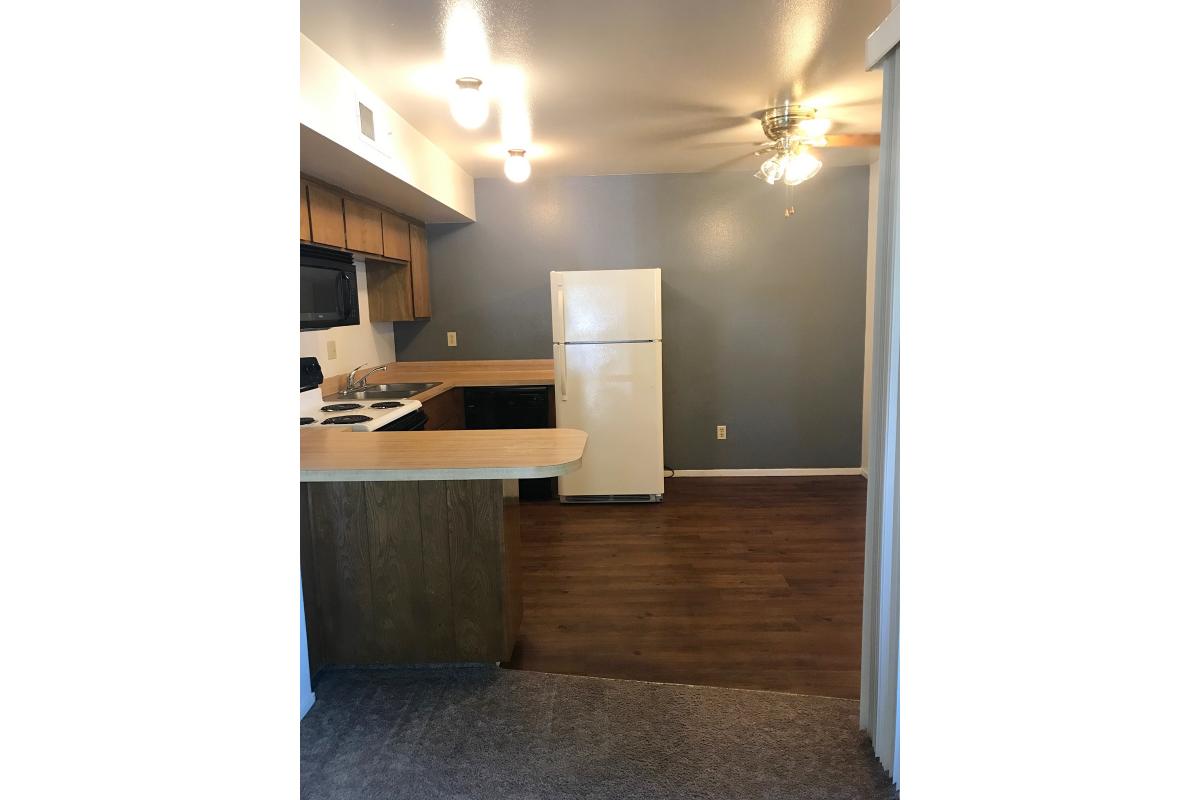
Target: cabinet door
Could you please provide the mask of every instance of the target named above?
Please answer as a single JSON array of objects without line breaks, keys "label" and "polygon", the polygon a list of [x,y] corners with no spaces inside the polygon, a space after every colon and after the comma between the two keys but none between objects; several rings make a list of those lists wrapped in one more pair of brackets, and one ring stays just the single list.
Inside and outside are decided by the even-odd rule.
[{"label": "cabinet door", "polygon": [[413,305],[414,316],[418,318],[431,318],[431,310],[428,253],[426,234],[425,228],[415,225],[410,225],[411,265]]},{"label": "cabinet door", "polygon": [[346,247],[350,250],[377,255],[383,255],[383,238],[382,213],[380,209],[350,198],[345,198],[344,203],[346,238]]},{"label": "cabinet door", "polygon": [[311,241],[312,237],[307,192],[307,183],[302,181],[300,185],[300,237],[301,241]]},{"label": "cabinet door", "polygon": [[308,187],[309,208],[313,242],[341,248],[346,248],[345,224],[343,216],[342,197],[336,193],[311,183]]},{"label": "cabinet door", "polygon": [[411,257],[409,223],[394,214],[384,211],[382,215],[383,239],[383,256],[404,261],[409,261]]},{"label": "cabinet door", "polygon": [[422,403],[422,409],[429,418],[425,430],[459,430],[465,428],[465,411],[463,391],[459,388],[455,388]]}]

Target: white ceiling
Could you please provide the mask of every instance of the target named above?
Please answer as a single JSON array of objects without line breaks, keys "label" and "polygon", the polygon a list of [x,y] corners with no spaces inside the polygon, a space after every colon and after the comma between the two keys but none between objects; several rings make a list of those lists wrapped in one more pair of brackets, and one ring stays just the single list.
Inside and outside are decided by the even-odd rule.
[{"label": "white ceiling", "polygon": [[[498,93],[523,75],[532,139],[530,155],[535,175],[588,175],[754,169],[758,160],[750,155],[764,136],[752,113],[786,100],[812,105],[834,122],[832,133],[879,132],[881,75],[864,71],[864,40],[891,8],[890,0],[552,0],[477,0],[469,5],[482,21],[490,54],[482,73],[485,89]],[[500,177],[505,153],[497,98],[482,129],[462,130],[449,115],[448,98],[457,72],[469,68],[449,65],[443,50],[443,23],[454,0],[302,0],[301,30],[475,177]],[[819,157],[829,165],[869,163],[874,149],[824,149]]]}]

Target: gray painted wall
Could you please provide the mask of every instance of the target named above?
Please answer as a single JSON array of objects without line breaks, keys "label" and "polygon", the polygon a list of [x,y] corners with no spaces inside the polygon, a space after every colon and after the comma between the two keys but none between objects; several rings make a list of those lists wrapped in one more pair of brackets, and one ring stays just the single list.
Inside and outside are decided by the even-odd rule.
[{"label": "gray painted wall", "polygon": [[[429,226],[433,320],[395,325],[398,360],[552,358],[549,279],[551,269],[662,267],[663,280],[665,461],[668,467],[683,469],[807,467],[856,467],[860,465],[868,195],[868,167],[828,168],[795,189],[768,186],[744,173],[637,175],[532,179],[522,186],[500,179],[478,179],[475,184],[477,223]],[[458,332],[458,348],[446,347],[446,330]],[[728,425],[728,440],[715,440],[717,424]],[[783,209],[790,201],[796,215],[785,219]]]}]

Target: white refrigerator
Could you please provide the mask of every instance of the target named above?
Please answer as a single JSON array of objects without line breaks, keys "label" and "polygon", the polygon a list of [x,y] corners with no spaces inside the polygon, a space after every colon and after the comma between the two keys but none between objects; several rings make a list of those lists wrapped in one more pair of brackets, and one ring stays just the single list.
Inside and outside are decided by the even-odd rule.
[{"label": "white refrigerator", "polygon": [[564,502],[598,502],[661,501],[664,488],[662,384],[661,269],[551,271],[551,289],[556,415],[557,427],[582,429],[589,435],[581,468],[558,478],[560,499]]}]

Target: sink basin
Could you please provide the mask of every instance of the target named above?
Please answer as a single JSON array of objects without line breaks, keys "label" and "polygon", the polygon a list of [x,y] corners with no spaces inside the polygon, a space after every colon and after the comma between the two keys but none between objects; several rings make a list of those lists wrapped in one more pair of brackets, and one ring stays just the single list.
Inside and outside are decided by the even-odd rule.
[{"label": "sink basin", "polygon": [[388,399],[405,399],[440,385],[440,381],[430,383],[403,383],[369,384],[364,390],[348,393],[338,392],[334,398],[338,399],[375,400]]}]

